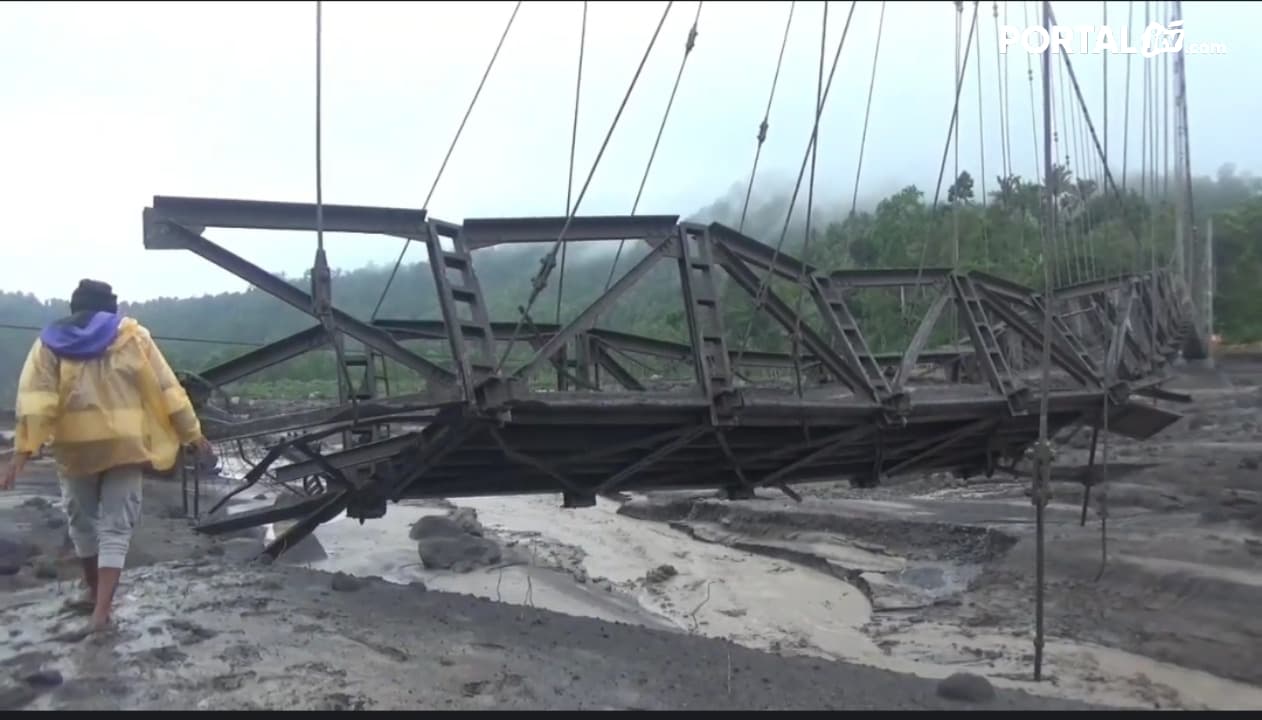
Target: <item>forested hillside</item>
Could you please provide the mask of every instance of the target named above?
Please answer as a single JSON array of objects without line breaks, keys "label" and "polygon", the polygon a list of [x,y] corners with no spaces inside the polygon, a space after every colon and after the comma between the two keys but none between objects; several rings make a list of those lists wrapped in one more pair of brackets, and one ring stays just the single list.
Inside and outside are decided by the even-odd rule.
[{"label": "forested hillside", "polygon": [[[1041,287],[1042,263],[1038,218],[1044,186],[1016,177],[989,179],[984,199],[980,181],[965,171],[944,193],[935,211],[931,194],[910,186],[859,213],[816,214],[808,258],[826,268],[950,266],[958,239],[959,264]],[[1162,181],[1143,199],[1138,178],[1129,182],[1125,202],[1120,204],[1091,180],[1080,180],[1062,168],[1050,185],[1061,212],[1061,252],[1054,265],[1059,282],[1071,282],[1093,275],[1168,263],[1173,240],[1173,208]],[[1215,176],[1194,181],[1194,203],[1197,220],[1214,217],[1217,331],[1232,342],[1262,340],[1262,181],[1225,166]],[[212,339],[261,344],[313,325],[314,320],[253,288],[245,292],[128,304],[123,297],[123,311],[139,319],[157,336]],[[682,339],[685,332],[674,264],[662,264],[601,320],[601,326],[667,339]],[[479,251],[476,266],[494,319],[515,320],[530,291],[530,282],[548,245]],[[853,309],[875,351],[898,349],[911,330],[907,321],[923,298],[875,294],[856,297]],[[569,320],[607,285],[613,253],[592,245],[568,251],[561,319]],[[402,266],[378,315],[383,318],[438,319],[428,267],[416,262]],[[328,356],[317,353],[278,368],[241,392],[287,394],[327,391],[332,365]],[[370,267],[334,273],[335,305],[360,318],[370,316],[391,268]],[[68,311],[65,300],[41,300],[29,294],[0,291],[0,324],[41,326]],[[0,328],[0,404],[11,407],[17,376],[35,332]],[[164,339],[160,343],[176,368],[196,371],[250,349]],[[751,209],[745,232],[773,246],[781,235],[787,202],[777,200]],[[742,334],[753,306],[731,285],[725,289],[728,330]],[[742,193],[697,212],[691,219],[738,225]],[[530,313],[535,322],[555,322],[559,268]],[[750,347],[784,348],[783,334],[762,322],[755,324]],[[788,229],[784,249],[801,255],[806,230],[800,222]],[[646,253],[644,247],[627,245],[617,267],[619,276]],[[306,289],[306,277],[291,280]],[[79,278],[66,278],[69,289]]]}]

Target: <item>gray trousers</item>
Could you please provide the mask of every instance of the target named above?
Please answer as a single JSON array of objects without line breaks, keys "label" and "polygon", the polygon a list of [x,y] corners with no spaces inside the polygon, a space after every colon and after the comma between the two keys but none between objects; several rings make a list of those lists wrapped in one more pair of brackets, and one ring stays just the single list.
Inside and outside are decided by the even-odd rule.
[{"label": "gray trousers", "polygon": [[115,468],[95,476],[60,479],[64,510],[68,519],[70,537],[79,558],[98,557],[98,567],[123,569],[134,529],[140,517],[143,482],[143,472],[138,466]]}]

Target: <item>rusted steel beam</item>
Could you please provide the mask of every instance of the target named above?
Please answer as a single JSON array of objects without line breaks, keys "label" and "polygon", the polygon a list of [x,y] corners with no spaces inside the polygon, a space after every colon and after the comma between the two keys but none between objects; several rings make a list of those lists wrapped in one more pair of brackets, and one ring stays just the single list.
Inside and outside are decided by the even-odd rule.
[{"label": "rusted steel beam", "polygon": [[[317,215],[315,204],[209,198],[154,196],[151,207],[164,217],[190,228],[222,228],[315,231]],[[417,238],[423,237],[427,214],[425,210],[324,204],[322,209],[323,231],[335,232],[390,235]]]},{"label": "rusted steel beam", "polygon": [[547,217],[466,219],[462,225],[465,238],[470,250],[508,244],[553,243],[560,237],[565,242],[578,242],[632,239],[659,240],[669,237],[674,233],[679,220],[678,216],[574,216],[566,229],[567,217]]}]

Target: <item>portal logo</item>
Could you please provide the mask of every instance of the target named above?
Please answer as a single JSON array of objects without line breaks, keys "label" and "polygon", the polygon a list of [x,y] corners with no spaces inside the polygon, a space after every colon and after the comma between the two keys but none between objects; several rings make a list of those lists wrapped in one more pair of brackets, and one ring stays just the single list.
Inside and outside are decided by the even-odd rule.
[{"label": "portal logo", "polygon": [[1011,25],[1001,26],[1000,49],[1005,55],[1013,45],[1018,45],[1030,54],[1041,54],[1049,50],[1054,53],[1097,55],[1104,53],[1119,54],[1139,54],[1148,59],[1165,53],[1214,54],[1225,54],[1227,50],[1223,43],[1188,43],[1185,48],[1183,20],[1173,20],[1168,25],[1157,22],[1150,23],[1138,37],[1138,46],[1132,43],[1128,30],[1124,28],[1116,33],[1111,27],[1086,25],[1070,26],[1053,25],[1050,32],[1041,26],[1028,27],[1023,30]]}]

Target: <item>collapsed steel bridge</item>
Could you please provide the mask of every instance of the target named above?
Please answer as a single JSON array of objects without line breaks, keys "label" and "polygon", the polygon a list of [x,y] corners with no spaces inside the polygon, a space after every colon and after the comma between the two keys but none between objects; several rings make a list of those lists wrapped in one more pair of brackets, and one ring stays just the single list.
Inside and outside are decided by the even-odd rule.
[{"label": "collapsed steel bridge", "polygon": [[[334,307],[318,318],[316,298],[202,236],[208,228],[315,231],[316,205],[156,196],[144,213],[145,248],[188,250],[322,322],[184,380],[212,441],[271,436],[267,454],[250,469],[237,493],[267,477],[283,483],[318,476],[317,490],[293,506],[209,517],[198,529],[210,534],[296,519],[265,551],[273,557],[340,513],[362,520],[384,516],[388,502],[411,498],[560,493],[565,507],[590,507],[599,495],[654,489],[720,489],[730,498],[751,497],[759,487],[775,487],[795,498],[794,483],[846,479],[865,488],[900,474],[947,471],[965,475],[1014,470],[1038,437],[1040,380],[1035,371],[1045,313],[1051,312],[1049,424],[1052,433],[1085,425],[1142,440],[1181,417],[1146,400],[1182,398],[1159,388],[1193,329],[1187,292],[1177,275],[1161,272],[1125,275],[1057,289],[1050,304],[1033,289],[988,274],[943,268],[824,271],[719,224],[693,224],[673,216],[477,219],[454,225],[419,210],[323,205],[323,230],[407,238],[425,246],[442,318],[428,321],[362,320]],[[475,269],[474,252],[502,244],[616,241],[644,243],[648,253],[566,325],[491,321]],[[358,342],[365,354],[342,359],[355,372],[346,402],[289,415],[233,422],[210,407],[212,390],[342,339]],[[598,328],[596,322],[655,266],[674,264],[689,341],[671,342]],[[934,299],[900,354],[873,354],[846,299],[851,291],[874,288],[918,288]],[[752,297],[756,311],[801,340],[798,355],[737,350],[738,331],[725,327],[720,279]],[[622,359],[639,354],[691,363],[689,386],[661,388],[632,371]],[[380,392],[379,359],[385,358],[416,372],[424,381],[423,392],[387,397]],[[745,379],[750,368],[792,368],[805,368],[802,390]],[[764,281],[771,276],[796,284],[818,312],[813,323]],[[952,308],[961,339],[945,348],[928,345],[947,310]],[[515,367],[496,368],[499,348],[519,338],[533,354]],[[442,342],[452,362],[438,363],[402,344],[409,341]],[[530,383],[546,372],[556,372],[555,387]],[[324,452],[320,440],[342,437],[339,448]]]}]

